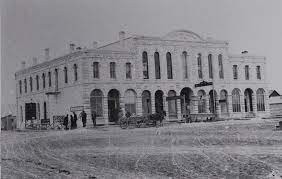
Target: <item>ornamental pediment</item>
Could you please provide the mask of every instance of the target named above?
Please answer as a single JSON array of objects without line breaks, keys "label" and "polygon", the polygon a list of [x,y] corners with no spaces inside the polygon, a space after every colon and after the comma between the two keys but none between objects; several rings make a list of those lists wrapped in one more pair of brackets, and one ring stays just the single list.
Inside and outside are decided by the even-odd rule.
[{"label": "ornamental pediment", "polygon": [[188,41],[204,41],[204,39],[199,35],[191,31],[185,30],[176,30],[178,31],[173,31],[167,34],[162,38],[165,40],[171,40]]}]

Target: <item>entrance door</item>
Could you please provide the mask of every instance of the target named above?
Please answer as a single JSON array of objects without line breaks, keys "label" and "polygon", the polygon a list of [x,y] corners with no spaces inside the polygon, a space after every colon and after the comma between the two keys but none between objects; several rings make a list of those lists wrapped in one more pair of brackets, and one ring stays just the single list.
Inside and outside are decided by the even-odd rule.
[{"label": "entrance door", "polygon": [[113,89],[109,91],[108,96],[108,110],[109,122],[116,122],[118,121],[118,117],[120,105],[119,98],[120,94],[119,96],[119,91],[115,89]]},{"label": "entrance door", "polygon": [[157,90],[159,91],[156,91],[155,96],[155,107],[156,113],[160,113],[164,110],[163,107],[163,92],[161,90]]},{"label": "entrance door", "polygon": [[253,108],[252,97],[253,92],[252,90],[248,88],[248,89],[245,90],[244,95],[245,111],[246,112],[253,112]]},{"label": "entrance door", "polygon": [[35,120],[36,118],[36,103],[25,103],[25,118],[26,122],[28,120]]}]

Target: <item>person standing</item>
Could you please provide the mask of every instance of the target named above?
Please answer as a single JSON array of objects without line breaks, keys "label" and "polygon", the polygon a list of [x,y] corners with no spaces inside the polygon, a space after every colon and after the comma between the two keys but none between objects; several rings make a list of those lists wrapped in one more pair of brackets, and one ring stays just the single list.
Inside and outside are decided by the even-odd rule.
[{"label": "person standing", "polygon": [[73,116],[74,124],[74,129],[78,128],[77,127],[77,116],[75,112],[73,112]]},{"label": "person standing", "polygon": [[73,115],[70,115],[70,120],[71,124],[70,129],[74,129],[74,119]]},{"label": "person standing", "polygon": [[93,127],[96,127],[96,118],[97,116],[95,111],[93,111],[92,114]]},{"label": "person standing", "polygon": [[66,130],[70,129],[68,127],[68,113],[64,118],[63,125],[65,126],[65,130]]},{"label": "person standing", "polygon": [[83,127],[86,127],[86,123],[87,115],[83,109],[80,115],[82,119]]}]

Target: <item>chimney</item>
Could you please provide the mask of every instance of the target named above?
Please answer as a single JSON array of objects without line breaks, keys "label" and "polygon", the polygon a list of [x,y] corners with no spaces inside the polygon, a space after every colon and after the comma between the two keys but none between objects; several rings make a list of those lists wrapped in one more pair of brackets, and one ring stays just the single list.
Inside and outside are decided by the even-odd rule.
[{"label": "chimney", "polygon": [[26,62],[24,61],[22,61],[21,64],[21,69],[25,69]]},{"label": "chimney", "polygon": [[37,58],[35,57],[32,58],[33,64],[33,66],[37,65]]},{"label": "chimney", "polygon": [[75,50],[75,44],[71,43],[72,44],[69,44],[70,53],[74,52]]},{"label": "chimney", "polygon": [[124,41],[125,37],[125,32],[124,31],[120,31],[119,34],[119,40],[121,44],[122,47],[124,47],[125,43]]},{"label": "chimney", "polygon": [[93,44],[92,44],[94,49],[97,49],[98,47],[98,42],[94,41]]},{"label": "chimney", "polygon": [[49,50],[50,52],[49,48],[46,48],[44,49],[45,53],[45,60],[48,61],[50,57]]}]

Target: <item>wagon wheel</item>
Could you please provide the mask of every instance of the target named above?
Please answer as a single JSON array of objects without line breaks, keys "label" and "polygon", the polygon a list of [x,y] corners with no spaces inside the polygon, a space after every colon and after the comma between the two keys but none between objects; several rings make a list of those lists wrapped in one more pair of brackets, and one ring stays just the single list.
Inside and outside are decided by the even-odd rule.
[{"label": "wagon wheel", "polygon": [[120,126],[122,129],[126,129],[128,127],[128,123],[127,118],[124,117],[120,119]]}]

